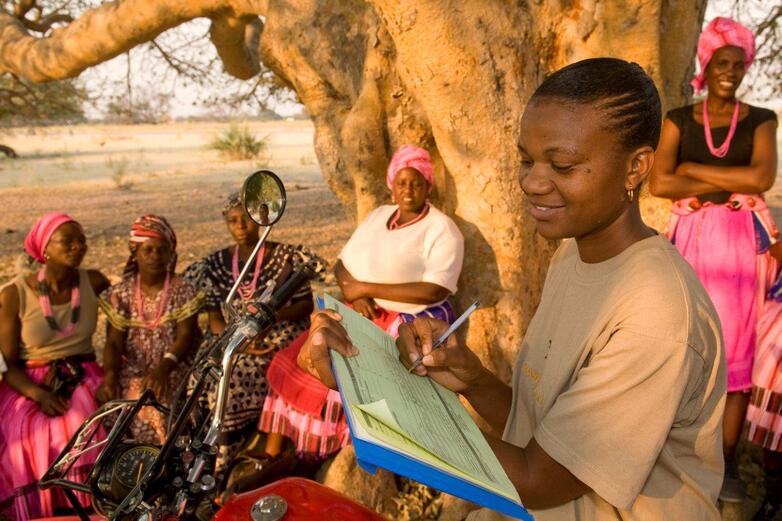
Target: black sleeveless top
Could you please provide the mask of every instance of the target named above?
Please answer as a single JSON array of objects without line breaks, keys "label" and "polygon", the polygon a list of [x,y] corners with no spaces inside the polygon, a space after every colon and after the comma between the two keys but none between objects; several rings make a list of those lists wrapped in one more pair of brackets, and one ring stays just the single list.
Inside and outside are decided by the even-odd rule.
[{"label": "black sleeveless top", "polygon": [[[777,120],[776,113],[767,109],[748,105],[749,111],[745,117],[738,121],[735,133],[726,156],[722,158],[712,155],[706,142],[704,131],[704,126],[696,121],[693,116],[693,104],[668,111],[666,117],[678,127],[681,136],[677,156],[677,165],[686,162],[693,162],[714,166],[748,166],[751,161],[753,150],[754,133],[757,127],[768,120]],[[716,192],[697,196],[703,202],[710,201],[718,204],[727,202],[730,192]],[[729,131],[729,126],[711,128],[713,144],[718,147],[724,142]]]}]

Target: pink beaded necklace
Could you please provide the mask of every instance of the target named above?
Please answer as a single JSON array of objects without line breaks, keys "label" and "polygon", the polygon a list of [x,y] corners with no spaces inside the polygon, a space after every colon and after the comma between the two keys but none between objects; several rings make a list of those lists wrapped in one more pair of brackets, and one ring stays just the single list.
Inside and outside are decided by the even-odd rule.
[{"label": "pink beaded necklace", "polygon": [[51,292],[51,287],[45,279],[45,268],[42,268],[37,275],[37,283],[39,304],[49,327],[56,332],[56,336],[61,337],[70,336],[74,332],[80,316],[80,295],[79,280],[74,287],[71,288],[71,297],[70,299],[71,313],[70,321],[66,328],[61,330],[54,317],[50,298]]},{"label": "pink beaded necklace", "polygon": [[[238,291],[243,302],[251,299],[255,292],[257,285],[265,252],[265,243],[261,248],[256,257],[254,271],[252,281],[249,283],[240,284]],[[237,245],[234,251],[232,259],[232,274],[234,283],[237,280],[240,274],[239,265],[239,246]]]},{"label": "pink beaded necklace", "polygon": [[137,310],[138,320],[142,323],[142,327],[151,330],[157,328],[162,318],[166,308],[170,290],[170,274],[167,271],[163,289],[163,294],[160,298],[157,311],[154,319],[151,321],[146,320],[144,314],[141,287],[141,279],[140,274],[136,274],[136,279],[135,298]]},{"label": "pink beaded necklace", "polygon": [[712,155],[720,158],[725,157],[728,151],[737,126],[740,109],[740,103],[737,99],[733,112],[728,134],[722,145],[718,148],[714,147],[708,115],[707,103],[704,99],[702,115],[704,126],[704,132],[707,145]]},{"label": "pink beaded necklace", "polygon": [[424,206],[422,210],[415,218],[411,220],[406,223],[400,225],[398,222],[401,217],[401,209],[397,209],[391,218],[388,224],[388,230],[395,230],[404,228],[422,220],[428,213],[430,205],[427,201]]}]

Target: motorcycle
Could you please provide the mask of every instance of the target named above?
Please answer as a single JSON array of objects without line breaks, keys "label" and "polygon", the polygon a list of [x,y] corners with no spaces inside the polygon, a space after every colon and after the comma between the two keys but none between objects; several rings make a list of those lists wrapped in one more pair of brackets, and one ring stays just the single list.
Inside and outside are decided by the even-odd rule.
[{"label": "motorcycle", "polygon": [[[188,394],[185,377],[169,407],[159,403],[151,390],[147,390],[136,400],[116,400],[107,402],[86,419],[40,481],[41,488],[57,487],[63,491],[81,521],[89,520],[90,516],[77,497],[78,492],[89,495],[95,512],[102,518],[113,520],[161,521],[174,519],[226,521],[232,519],[250,519],[264,521],[310,519],[316,515],[321,519],[380,520],[378,515],[338,493],[309,480],[288,478],[259,489],[232,497],[220,508],[215,499],[219,489],[215,473],[218,437],[222,429],[231,373],[236,356],[243,352],[258,334],[275,324],[277,312],[313,273],[307,265],[299,268],[279,288],[267,287],[256,301],[245,303],[238,309],[230,303],[274,225],[282,217],[287,201],[284,185],[272,171],[262,170],[250,175],[244,182],[241,193],[243,207],[252,220],[264,228],[260,238],[224,303],[228,324],[225,330],[191,365],[188,375],[194,383]],[[167,436],[160,446],[133,440],[130,427],[135,417],[146,407],[154,407],[168,418]],[[68,478],[69,472],[85,454],[97,454],[86,479],[81,483]],[[197,406],[210,381],[217,387],[215,406],[211,412]],[[106,437],[100,435],[109,421],[112,425]]]}]

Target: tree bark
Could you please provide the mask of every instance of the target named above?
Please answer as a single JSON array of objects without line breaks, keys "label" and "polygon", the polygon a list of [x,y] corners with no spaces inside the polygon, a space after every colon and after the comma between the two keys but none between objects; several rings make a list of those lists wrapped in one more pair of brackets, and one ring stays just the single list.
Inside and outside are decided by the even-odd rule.
[{"label": "tree bark", "polygon": [[140,44],[151,40],[166,30],[198,17],[206,17],[213,20],[211,35],[227,72],[243,79],[250,78],[260,71],[256,48],[249,48],[244,44],[258,42],[250,29],[247,38],[238,38],[230,33],[244,34],[246,26],[257,22],[262,2],[250,0],[122,0],[115,2],[109,2],[88,11],[67,26],[55,29],[45,39],[29,35],[23,22],[11,15],[0,11],[0,70],[10,72],[34,82],[41,82],[75,77],[88,68],[108,60]]},{"label": "tree bark", "polygon": [[[515,175],[519,160],[515,144],[517,123],[527,98],[546,74],[572,61],[593,56],[612,55],[639,62],[659,84],[666,108],[683,103],[706,1],[683,3],[626,0],[566,2],[547,0],[526,3],[395,0],[336,3],[311,1],[283,2],[269,1],[262,44],[264,63],[291,84],[312,115],[317,130],[316,147],[327,181],[358,219],[387,197],[383,188],[385,165],[395,147],[409,141],[432,149],[436,164],[434,202],[454,217],[465,236],[467,253],[457,301],[462,308],[478,297],[486,306],[472,317],[468,342],[502,378],[508,381],[517,348],[538,301],[549,258],[555,246],[537,237],[524,207]],[[647,196],[642,203],[651,224],[662,229],[667,215],[667,203]],[[361,39],[326,27],[350,27]]]},{"label": "tree bark", "polygon": [[[556,246],[536,236],[515,176],[519,161],[516,145],[518,119],[531,92],[548,73],[568,63],[592,56],[615,56],[635,61],[648,70],[660,88],[667,109],[684,102],[706,0],[675,2],[668,0],[482,0],[471,2],[451,0],[240,0],[224,1],[124,0],[85,13],[80,19],[43,40],[32,39],[10,15],[0,15],[0,68],[36,81],[73,76],[193,17],[206,16],[214,20],[212,37],[229,72],[241,78],[257,73],[252,62],[258,58],[296,92],[315,124],[315,147],[325,180],[345,205],[347,219],[361,219],[369,210],[388,200],[384,170],[393,150],[403,143],[419,144],[431,150],[435,163],[434,203],[454,218],[465,236],[466,256],[457,302],[460,309],[479,297],[484,307],[473,316],[467,335],[469,344],[500,377],[508,381],[518,345],[536,307],[551,254]],[[667,210],[666,204],[647,196],[642,203],[653,224],[661,229]],[[265,22],[257,49],[259,14]]]}]

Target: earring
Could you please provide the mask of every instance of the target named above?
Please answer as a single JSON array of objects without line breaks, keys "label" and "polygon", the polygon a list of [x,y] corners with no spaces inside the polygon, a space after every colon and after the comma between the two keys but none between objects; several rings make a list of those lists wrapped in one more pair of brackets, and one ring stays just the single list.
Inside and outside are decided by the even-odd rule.
[{"label": "earring", "polygon": [[632,204],[634,197],[634,189],[628,189],[627,192],[628,199]]}]

